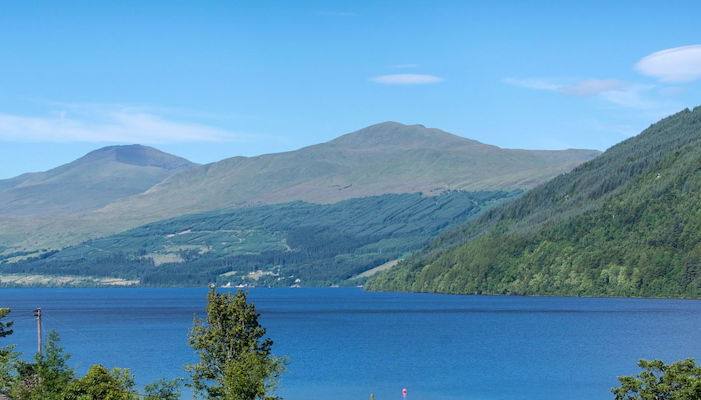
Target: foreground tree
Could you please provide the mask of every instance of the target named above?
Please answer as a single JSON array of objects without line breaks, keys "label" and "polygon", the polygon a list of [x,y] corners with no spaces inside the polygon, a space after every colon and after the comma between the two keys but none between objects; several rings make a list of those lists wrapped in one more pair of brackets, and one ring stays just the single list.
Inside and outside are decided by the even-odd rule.
[{"label": "foreground tree", "polygon": [[12,327],[13,323],[12,321],[6,322],[2,322],[1,320],[7,316],[10,312],[11,310],[8,308],[0,308],[0,338],[8,336],[12,334],[14,330],[10,329]]},{"label": "foreground tree", "polygon": [[182,379],[180,378],[169,380],[162,378],[161,379],[153,383],[145,385],[144,390],[145,391],[144,400],[179,400],[181,396],[181,392],[180,388]]},{"label": "foreground tree", "polygon": [[63,391],[68,383],[72,380],[75,374],[73,370],[67,365],[67,361],[70,357],[59,344],[60,339],[58,333],[52,330],[48,333],[44,354],[42,355],[36,354],[34,363],[20,362],[17,368],[19,374],[12,389],[13,398],[24,400],[64,400]]},{"label": "foreground tree", "polygon": [[97,364],[90,367],[86,376],[76,380],[71,381],[67,386],[64,393],[65,399],[90,400],[137,400],[137,394],[135,387],[134,377],[128,369],[116,368],[109,370],[101,365]]},{"label": "foreground tree", "polygon": [[701,366],[697,366],[692,358],[667,365],[659,360],[648,361],[642,359],[637,365],[645,371],[635,376],[626,376],[618,377],[621,387],[611,389],[617,400],[682,400],[701,399]]},{"label": "foreground tree", "polygon": [[[14,350],[14,345],[10,345],[6,346],[0,347],[0,393],[5,393],[9,391],[15,380],[16,374],[16,368],[18,361],[18,355]],[[3,338],[12,334],[13,332],[11,328],[13,322],[5,322],[1,321],[10,313],[10,308],[0,308],[0,338]]]},{"label": "foreground tree", "polygon": [[[178,400],[180,396],[181,377],[171,380],[161,379],[144,387],[143,395],[137,392],[133,376],[129,370],[117,368],[110,370],[101,365],[93,365],[85,376],[78,379],[75,372],[67,363],[70,357],[59,344],[60,340],[58,333],[52,330],[48,334],[43,354],[35,356],[33,362],[22,361],[14,350],[14,345],[0,347],[0,394],[10,394],[13,400],[160,400]],[[0,339],[13,333],[11,329],[13,323],[2,321],[11,311],[6,308],[0,308]]]},{"label": "foreground tree", "polygon": [[208,399],[237,400],[271,400],[280,398],[271,394],[274,390],[278,379],[284,368],[284,359],[275,357],[271,353],[273,342],[270,338],[263,339],[266,331],[258,322],[259,315],[252,304],[247,302],[246,294],[242,291],[237,291],[235,295],[218,294],[213,287],[208,295],[207,316],[206,320],[195,319],[194,325],[189,337],[189,344],[199,353],[200,361],[196,364],[186,366],[192,380],[192,385],[198,394]]}]

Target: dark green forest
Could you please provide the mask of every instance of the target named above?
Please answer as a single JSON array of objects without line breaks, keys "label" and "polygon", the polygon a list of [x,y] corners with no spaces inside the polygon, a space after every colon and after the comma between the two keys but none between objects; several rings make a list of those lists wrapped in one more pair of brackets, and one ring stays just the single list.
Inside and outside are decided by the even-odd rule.
[{"label": "dark green forest", "polygon": [[336,284],[362,284],[366,278],[355,278],[358,274],[420,249],[443,230],[472,218],[483,210],[514,198],[522,192],[489,191],[473,192],[452,191],[436,196],[424,196],[420,194],[394,194],[354,199],[326,205],[298,202],[256,207],[222,210],[184,216],[149,224],[121,233],[89,241],[35,258],[18,262],[0,264],[2,273],[114,277],[137,280],[144,286],[202,285],[212,282],[220,284],[267,286],[322,286]]},{"label": "dark green forest", "polygon": [[391,270],[377,276],[365,286],[370,289],[475,294],[701,297],[701,106],[692,111],[688,109],[660,121],[636,136],[614,146],[600,156],[526,193],[515,201],[492,209],[473,221],[448,231],[432,242],[428,247]]}]

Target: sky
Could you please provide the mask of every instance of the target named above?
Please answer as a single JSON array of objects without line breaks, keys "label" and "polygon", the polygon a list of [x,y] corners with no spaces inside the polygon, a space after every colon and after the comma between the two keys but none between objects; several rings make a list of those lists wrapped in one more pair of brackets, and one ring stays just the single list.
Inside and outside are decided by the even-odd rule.
[{"label": "sky", "polygon": [[55,167],[106,145],[142,143],[204,164],[239,155],[247,156],[292,150],[325,141],[382,121],[421,124],[506,148],[547,149],[584,148],[603,150],[635,134],[661,118],[686,108],[701,105],[701,1],[615,1],[359,1],[79,1],[4,0],[0,5],[0,179]]}]

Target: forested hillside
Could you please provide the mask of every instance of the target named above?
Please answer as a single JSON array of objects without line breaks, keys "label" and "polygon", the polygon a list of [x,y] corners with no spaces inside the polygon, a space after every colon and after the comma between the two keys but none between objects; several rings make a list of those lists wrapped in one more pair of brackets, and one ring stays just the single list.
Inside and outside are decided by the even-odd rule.
[{"label": "forested hillside", "polygon": [[444,229],[470,219],[484,209],[511,199],[522,192],[487,191],[471,192],[452,191],[436,196],[413,194],[387,195],[348,200],[330,205],[320,205],[301,202],[218,211],[189,215],[146,225],[118,234],[96,239],[30,260],[0,264],[0,273],[110,277],[138,280],[144,285],[156,286],[177,285],[200,285],[212,282],[264,286],[359,284],[365,280],[357,275],[418,250]]},{"label": "forested hillside", "polygon": [[597,158],[528,192],[515,201],[493,209],[474,221],[441,236],[426,249],[392,270],[378,276],[367,285],[373,290],[397,290],[460,293],[608,296],[658,296],[701,297],[701,138],[701,106],[693,110],[685,110],[653,125],[640,134],[613,147]]},{"label": "forested hillside", "polygon": [[[133,163],[135,157],[121,157],[109,148],[96,151],[72,163],[40,175],[19,177],[39,181],[41,185],[23,183],[7,195],[2,187],[19,183],[14,179],[10,182],[0,181],[0,255],[21,252],[35,256],[94,238],[116,233],[148,223],[183,215],[226,208],[285,203],[298,200],[322,204],[328,204],[348,199],[392,193],[414,193],[437,194],[447,190],[513,190],[530,188],[597,156],[599,151],[573,149],[554,151],[504,149],[424,126],[385,122],[343,135],[333,140],[292,151],[251,157],[232,157],[216,162],[185,169],[169,176],[159,175],[156,180],[148,180],[154,163]],[[130,175],[148,182],[135,188],[128,184],[128,192],[118,190],[132,181],[116,173],[125,170],[137,172]],[[147,155],[154,156],[157,151],[143,146],[126,146],[150,150]],[[94,158],[105,160],[104,165],[95,165]]]}]

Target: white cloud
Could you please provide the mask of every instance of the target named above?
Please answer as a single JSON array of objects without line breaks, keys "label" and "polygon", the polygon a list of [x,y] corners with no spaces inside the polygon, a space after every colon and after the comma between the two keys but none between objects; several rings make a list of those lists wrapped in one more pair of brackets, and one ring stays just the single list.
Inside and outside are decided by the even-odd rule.
[{"label": "white cloud", "polygon": [[687,82],[699,79],[701,78],[701,45],[691,45],[680,47],[672,48],[656,52],[643,58],[637,63],[635,67],[641,74],[657,78],[664,82]]},{"label": "white cloud", "polygon": [[120,142],[153,144],[177,142],[212,141],[219,141],[242,138],[241,136],[218,128],[200,124],[170,120],[150,112],[125,107],[107,106],[81,106],[73,105],[61,110],[55,110],[42,116],[29,116],[0,113],[0,140],[10,141],[85,142]]},{"label": "white cloud", "polygon": [[384,84],[409,85],[424,84],[428,84],[441,82],[444,80],[441,78],[436,76],[420,74],[393,74],[389,75],[385,75],[374,77],[370,79],[372,82]]}]

